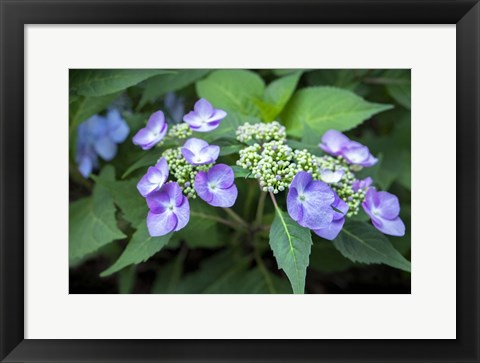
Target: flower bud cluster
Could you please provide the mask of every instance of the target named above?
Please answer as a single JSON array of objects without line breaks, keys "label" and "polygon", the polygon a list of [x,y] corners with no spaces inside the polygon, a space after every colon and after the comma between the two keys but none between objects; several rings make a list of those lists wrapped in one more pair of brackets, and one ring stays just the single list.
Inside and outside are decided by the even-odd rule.
[{"label": "flower bud cluster", "polygon": [[241,142],[246,142],[250,140],[254,139],[258,141],[263,140],[267,142],[273,140],[282,141],[286,139],[286,128],[282,125],[276,121],[269,123],[260,123],[254,124],[246,123],[238,127],[236,131],[237,140]]},{"label": "flower bud cluster", "polygon": [[172,126],[168,132],[168,136],[173,137],[171,138],[185,139],[188,137],[192,135],[192,131],[187,123],[179,123],[181,124],[176,124]]},{"label": "flower bud cluster", "polygon": [[355,192],[352,185],[356,179],[354,174],[345,159],[340,156],[336,157],[326,155],[321,157],[317,157],[317,165],[319,170],[330,170],[334,171],[343,170],[344,172],[342,178],[339,182],[330,184],[330,187],[337,193],[340,198],[346,202],[349,207],[349,210],[346,217],[349,217],[358,214],[360,206],[364,199],[366,191],[361,189]]},{"label": "flower bud cluster", "polygon": [[240,158],[237,162],[238,165],[250,171],[258,180],[263,191],[268,192],[272,192],[275,194],[288,188],[295,175],[300,171],[309,171],[318,178],[316,161],[315,157],[306,150],[294,150],[282,141],[275,140],[266,143],[261,146],[257,143],[240,151]]},{"label": "flower bud cluster", "polygon": [[183,192],[187,197],[195,199],[197,195],[194,186],[195,177],[199,171],[208,171],[213,164],[194,166],[189,163],[184,157],[181,152],[181,148],[179,147],[165,150],[162,155],[167,161],[169,167],[170,173],[175,179],[181,188]]}]

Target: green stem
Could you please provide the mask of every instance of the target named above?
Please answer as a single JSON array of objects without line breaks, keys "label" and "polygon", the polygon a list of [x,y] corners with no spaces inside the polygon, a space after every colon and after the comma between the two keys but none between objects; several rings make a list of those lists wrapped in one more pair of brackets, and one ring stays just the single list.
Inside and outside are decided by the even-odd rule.
[{"label": "green stem", "polygon": [[276,292],[273,282],[269,273],[264,263],[258,250],[258,248],[255,244],[254,255],[255,261],[256,261],[261,272],[265,279],[268,288],[270,292],[270,293],[275,294]]},{"label": "green stem", "polygon": [[[192,211],[189,213],[193,216],[197,216],[206,219],[210,219],[228,226],[234,229],[240,229],[239,226],[238,226],[234,223],[225,219],[211,215],[208,215],[203,213]],[[244,228],[244,226],[241,226],[241,228]]]},{"label": "green stem", "polygon": [[223,208],[230,217],[236,221],[242,226],[247,229],[249,229],[249,225],[237,214],[230,208]]},{"label": "green stem", "polygon": [[267,193],[262,191],[260,194],[258,202],[256,214],[255,223],[256,226],[260,226],[262,221],[265,203],[265,201]]},{"label": "green stem", "polygon": [[271,198],[276,210],[280,210],[279,209],[277,202],[273,193],[271,192],[269,192]]}]

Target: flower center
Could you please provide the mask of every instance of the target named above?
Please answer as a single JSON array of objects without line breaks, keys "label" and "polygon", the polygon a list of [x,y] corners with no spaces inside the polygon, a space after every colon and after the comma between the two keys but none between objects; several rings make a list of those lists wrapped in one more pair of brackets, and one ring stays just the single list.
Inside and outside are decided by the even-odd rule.
[{"label": "flower center", "polygon": [[218,186],[214,183],[210,183],[209,186],[210,189],[215,190],[217,187]]},{"label": "flower center", "polygon": [[304,194],[300,194],[299,197],[300,201],[302,201],[302,202],[306,200],[306,198]]},{"label": "flower center", "polygon": [[169,210],[173,211],[174,207],[173,204],[170,204],[168,207]]}]

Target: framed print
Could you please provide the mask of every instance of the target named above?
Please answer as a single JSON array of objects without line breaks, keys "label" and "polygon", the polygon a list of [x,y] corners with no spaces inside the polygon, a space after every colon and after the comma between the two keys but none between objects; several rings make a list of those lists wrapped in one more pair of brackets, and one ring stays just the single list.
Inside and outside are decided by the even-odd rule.
[{"label": "framed print", "polygon": [[226,2],[112,1],[2,2],[1,192],[1,360],[7,362],[34,361],[306,361],[339,362],[478,361],[478,165],[480,5],[476,1],[392,2]]}]

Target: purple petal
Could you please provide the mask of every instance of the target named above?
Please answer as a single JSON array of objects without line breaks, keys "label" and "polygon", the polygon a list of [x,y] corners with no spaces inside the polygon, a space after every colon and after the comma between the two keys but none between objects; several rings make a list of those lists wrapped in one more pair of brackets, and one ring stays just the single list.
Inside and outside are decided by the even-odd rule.
[{"label": "purple petal", "polygon": [[379,203],[378,192],[373,188],[369,188],[366,194],[364,202],[363,201],[362,206],[366,212],[371,210],[374,208],[378,207]]},{"label": "purple petal", "polygon": [[355,193],[356,192],[359,190],[366,190],[372,185],[373,181],[374,180],[370,177],[368,177],[362,180],[355,180],[352,185],[352,189]]},{"label": "purple petal", "polygon": [[[159,187],[157,183],[152,183],[149,179],[148,171],[140,180],[137,185],[137,188],[140,194],[144,197],[157,190],[159,190]],[[150,168],[148,169],[152,169],[154,168]]]},{"label": "purple petal", "polygon": [[312,180],[313,179],[310,173],[305,172],[303,171],[299,171],[292,181],[290,185],[290,188],[295,188],[299,194],[302,194],[308,185]]},{"label": "purple petal", "polygon": [[169,173],[168,165],[165,158],[161,158],[159,162],[153,167],[149,167],[147,172],[141,179],[137,185],[137,188],[142,196],[145,197],[149,194],[155,191],[160,190],[163,185],[166,181],[168,177]]},{"label": "purple petal", "polygon": [[201,199],[203,199],[205,202],[210,203],[213,198],[213,195],[210,191],[208,187],[208,182],[207,173],[205,172],[198,172],[195,178],[194,187],[195,190]]},{"label": "purple petal", "polygon": [[312,229],[316,229],[325,227],[332,222],[334,213],[334,211],[331,206],[335,199],[334,192],[324,183],[320,181],[312,181],[308,185],[303,194],[305,200],[302,202],[302,193],[299,193],[299,198],[303,207],[303,218],[298,223],[303,226]]},{"label": "purple petal", "polygon": [[208,119],[208,123],[210,124],[214,122],[218,122],[218,123],[224,118],[228,115],[227,114],[224,110],[219,109],[215,109],[213,113]]},{"label": "purple petal", "polygon": [[335,200],[331,207],[333,207],[341,212],[341,213],[338,212],[334,210],[334,214],[333,219],[335,221],[345,218],[346,215],[349,209],[348,205],[335,193]]},{"label": "purple petal", "polygon": [[405,226],[402,220],[398,217],[391,220],[378,217],[374,217],[376,218],[372,218],[372,222],[375,227],[380,231],[385,234],[395,236],[400,236],[398,237],[404,236],[405,232]]},{"label": "purple petal", "polygon": [[161,191],[167,194],[170,200],[173,204],[174,206],[178,206],[182,204],[184,195],[183,196],[182,190],[178,184],[179,183],[173,182],[171,182],[166,184],[162,187]]},{"label": "purple petal", "polygon": [[362,145],[355,142],[351,142],[351,146],[350,144],[347,149],[343,151],[343,155],[347,161],[348,162],[352,164],[359,164],[359,165],[367,161],[370,155],[368,148],[368,147]]},{"label": "purple petal", "polygon": [[217,187],[222,189],[226,189],[232,186],[234,182],[234,173],[231,167],[227,165],[223,164],[217,164],[208,170],[207,177],[208,183],[213,184]]},{"label": "purple petal", "polygon": [[322,169],[324,170],[321,170],[320,175],[321,179],[326,183],[335,183],[339,182],[342,178],[344,174],[344,170],[340,170],[334,171],[326,169]]},{"label": "purple petal", "polygon": [[326,152],[335,156],[340,155],[342,150],[350,141],[350,139],[342,133],[338,131],[334,130],[329,130],[324,134],[322,138],[322,142],[319,146],[322,150]]},{"label": "purple petal", "polygon": [[117,152],[117,144],[113,141],[107,136],[104,136],[95,141],[94,146],[94,148],[98,155],[103,159],[107,161],[109,161],[113,159]]},{"label": "purple petal", "polygon": [[164,213],[169,207],[172,204],[168,194],[166,193],[161,189],[162,190],[152,192],[147,195],[146,200],[148,206],[151,211],[158,214],[160,213]]},{"label": "purple petal", "polygon": [[212,200],[206,203],[216,207],[221,207],[225,208],[233,206],[239,193],[238,192],[237,188],[234,183],[233,185],[226,189],[222,189],[218,188],[213,191],[211,191],[213,196]]},{"label": "purple petal", "polygon": [[115,109],[111,109],[107,114],[108,132],[109,135],[112,140],[117,143],[122,143],[127,137],[130,131],[127,123],[123,120],[119,111]]},{"label": "purple petal", "polygon": [[220,151],[219,147],[214,145],[210,145],[203,140],[194,138],[190,138],[192,139],[187,140],[184,145],[181,149],[182,154],[189,163],[193,165],[202,165],[212,163],[217,159]]},{"label": "purple petal", "polygon": [[191,128],[196,127],[200,127],[202,124],[202,120],[195,111],[191,111],[183,117],[183,121],[190,125]]},{"label": "purple petal", "polygon": [[179,206],[174,207],[174,212],[176,216],[178,221],[175,231],[177,231],[181,229],[186,226],[189,220],[190,216],[190,209],[188,200],[184,195],[182,201]]},{"label": "purple petal", "polygon": [[159,159],[155,166],[155,168],[159,170],[165,177],[166,178],[168,178],[169,172],[169,167],[167,161],[164,157],[163,157]]},{"label": "purple petal", "polygon": [[206,100],[202,98],[196,102],[194,106],[194,111],[199,115],[201,119],[206,120],[208,120],[212,115],[214,110],[212,105]]},{"label": "purple petal", "polygon": [[147,123],[146,128],[150,130],[156,134],[158,134],[162,132],[166,124],[164,115],[162,111],[157,111],[151,115]]},{"label": "purple petal", "polygon": [[370,167],[374,165],[378,162],[378,159],[374,157],[374,156],[370,154],[366,161],[364,161],[361,165],[365,167]]},{"label": "purple petal", "polygon": [[156,144],[155,142],[156,138],[154,133],[148,129],[146,128],[141,128],[136,134],[133,138],[132,140],[134,144],[140,146],[143,150],[147,150],[151,148]]},{"label": "purple petal", "polygon": [[216,145],[210,145],[208,146],[202,150],[202,153],[204,153],[209,156],[209,158],[211,161],[212,162],[216,161],[219,155],[220,151],[220,147]]},{"label": "purple petal", "polygon": [[287,197],[287,210],[291,218],[297,222],[303,218],[303,208],[298,198],[298,193],[296,189],[297,188],[294,188],[290,187]]},{"label": "purple petal", "polygon": [[203,122],[199,125],[198,126],[196,125],[190,124],[190,128],[194,131],[199,132],[207,132],[211,131],[215,129],[219,126],[220,122],[221,121],[214,121],[212,122]]},{"label": "purple petal", "polygon": [[396,196],[387,192],[382,191],[376,192],[378,198],[379,204],[377,208],[381,217],[388,219],[394,219],[399,215],[400,211],[400,207],[398,199]]},{"label": "purple petal", "polygon": [[191,151],[195,154],[197,154],[201,152],[201,150],[209,145],[207,142],[201,139],[195,138],[190,138],[184,143],[183,148],[189,149]]},{"label": "purple petal", "polygon": [[87,134],[94,139],[101,138],[101,137],[106,136],[108,129],[107,119],[104,117],[97,115],[92,116],[92,117],[85,121],[86,126]]},{"label": "purple petal", "polygon": [[318,229],[314,229],[313,232],[324,239],[331,240],[335,239],[338,235],[343,227],[345,220],[343,217],[342,219],[336,220],[331,223],[326,227]]},{"label": "purple petal", "polygon": [[187,161],[189,163],[192,165],[200,165],[202,161],[202,158],[201,160],[199,156],[198,159],[195,154],[190,150],[184,147],[182,147],[181,150],[181,152],[183,156]]},{"label": "purple petal", "polygon": [[93,164],[91,158],[87,156],[85,156],[80,159],[80,162],[78,166],[78,169],[81,174],[84,178],[88,178],[91,173],[93,169]]},{"label": "purple petal", "polygon": [[178,222],[176,215],[172,211],[168,210],[163,213],[156,214],[150,211],[147,216],[147,226],[150,236],[154,237],[161,236],[165,235],[175,230]]}]

